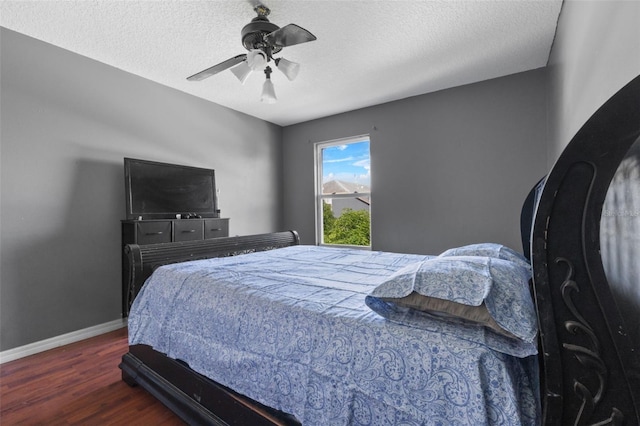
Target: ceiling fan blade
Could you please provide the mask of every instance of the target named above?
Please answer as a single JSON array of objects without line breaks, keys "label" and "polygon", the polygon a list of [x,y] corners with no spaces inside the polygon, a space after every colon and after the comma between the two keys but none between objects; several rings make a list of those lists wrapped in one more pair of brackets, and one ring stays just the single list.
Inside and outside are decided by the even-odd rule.
[{"label": "ceiling fan blade", "polygon": [[241,54],[220,63],[188,77],[187,80],[194,81],[199,81],[209,77],[218,73],[234,66],[246,60],[247,54]]},{"label": "ceiling fan blade", "polygon": [[295,24],[289,24],[272,32],[265,36],[265,40],[272,45],[285,47],[316,40],[316,37],[311,33],[305,29]]}]

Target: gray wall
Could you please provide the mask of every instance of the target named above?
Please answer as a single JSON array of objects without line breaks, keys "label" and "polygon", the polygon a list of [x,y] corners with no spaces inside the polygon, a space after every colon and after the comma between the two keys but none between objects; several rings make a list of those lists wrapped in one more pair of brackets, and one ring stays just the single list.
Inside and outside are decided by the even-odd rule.
[{"label": "gray wall", "polygon": [[490,241],[499,242],[520,250],[519,217],[522,202],[533,185],[546,171],[546,73],[543,69],[528,72],[402,100],[287,127],[283,131],[284,167],[284,226],[298,230],[304,243],[315,243],[314,218],[314,143],[369,133],[371,138],[372,196],[372,247],[377,250],[425,253],[438,253],[447,248],[468,243]]},{"label": "gray wall", "polygon": [[120,318],[120,221],[125,216],[123,166],[124,156],[215,168],[223,217],[230,217],[231,234],[246,234],[279,230],[281,222],[281,128],[160,85],[3,28],[1,34],[1,221],[0,350],[5,350]]},{"label": "gray wall", "polygon": [[640,1],[584,1],[565,0],[558,24],[557,32],[548,65],[550,77],[549,116],[549,147],[548,164],[550,168],[564,148],[579,129],[598,108],[616,92],[640,73]]}]

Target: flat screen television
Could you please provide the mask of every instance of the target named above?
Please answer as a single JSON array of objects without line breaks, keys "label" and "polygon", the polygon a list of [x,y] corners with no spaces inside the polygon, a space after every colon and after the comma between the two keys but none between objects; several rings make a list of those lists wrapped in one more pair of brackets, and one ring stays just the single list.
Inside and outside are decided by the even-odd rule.
[{"label": "flat screen television", "polygon": [[215,180],[215,173],[213,169],[209,169],[129,158],[124,158],[125,189],[126,197],[126,213],[127,219],[155,219],[176,218],[176,215],[187,216],[218,217]]}]

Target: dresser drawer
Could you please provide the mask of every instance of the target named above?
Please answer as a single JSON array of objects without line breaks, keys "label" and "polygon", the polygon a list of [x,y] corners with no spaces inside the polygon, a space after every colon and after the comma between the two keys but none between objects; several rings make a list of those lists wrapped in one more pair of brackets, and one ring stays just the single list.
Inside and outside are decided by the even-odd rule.
[{"label": "dresser drawer", "polygon": [[203,240],[203,221],[196,219],[185,219],[183,220],[178,220],[174,221],[174,241],[182,241]]},{"label": "dresser drawer", "polygon": [[160,243],[171,242],[172,226],[170,221],[150,221],[148,222],[140,221],[136,223],[136,243],[140,245]]},{"label": "dresser drawer", "polygon": [[205,239],[224,237],[228,236],[229,226],[229,219],[204,219],[205,233]]}]

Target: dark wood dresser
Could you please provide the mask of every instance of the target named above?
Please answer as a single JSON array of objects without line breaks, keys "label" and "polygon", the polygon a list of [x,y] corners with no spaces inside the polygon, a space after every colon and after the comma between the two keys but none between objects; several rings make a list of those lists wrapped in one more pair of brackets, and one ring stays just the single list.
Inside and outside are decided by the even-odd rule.
[{"label": "dark wood dresser", "polygon": [[145,245],[150,244],[200,240],[229,236],[229,218],[191,218],[189,219],[159,219],[137,220],[121,220],[122,242],[122,313],[128,312],[127,301],[127,279],[129,275],[128,263],[124,253],[124,245],[131,244]]}]

